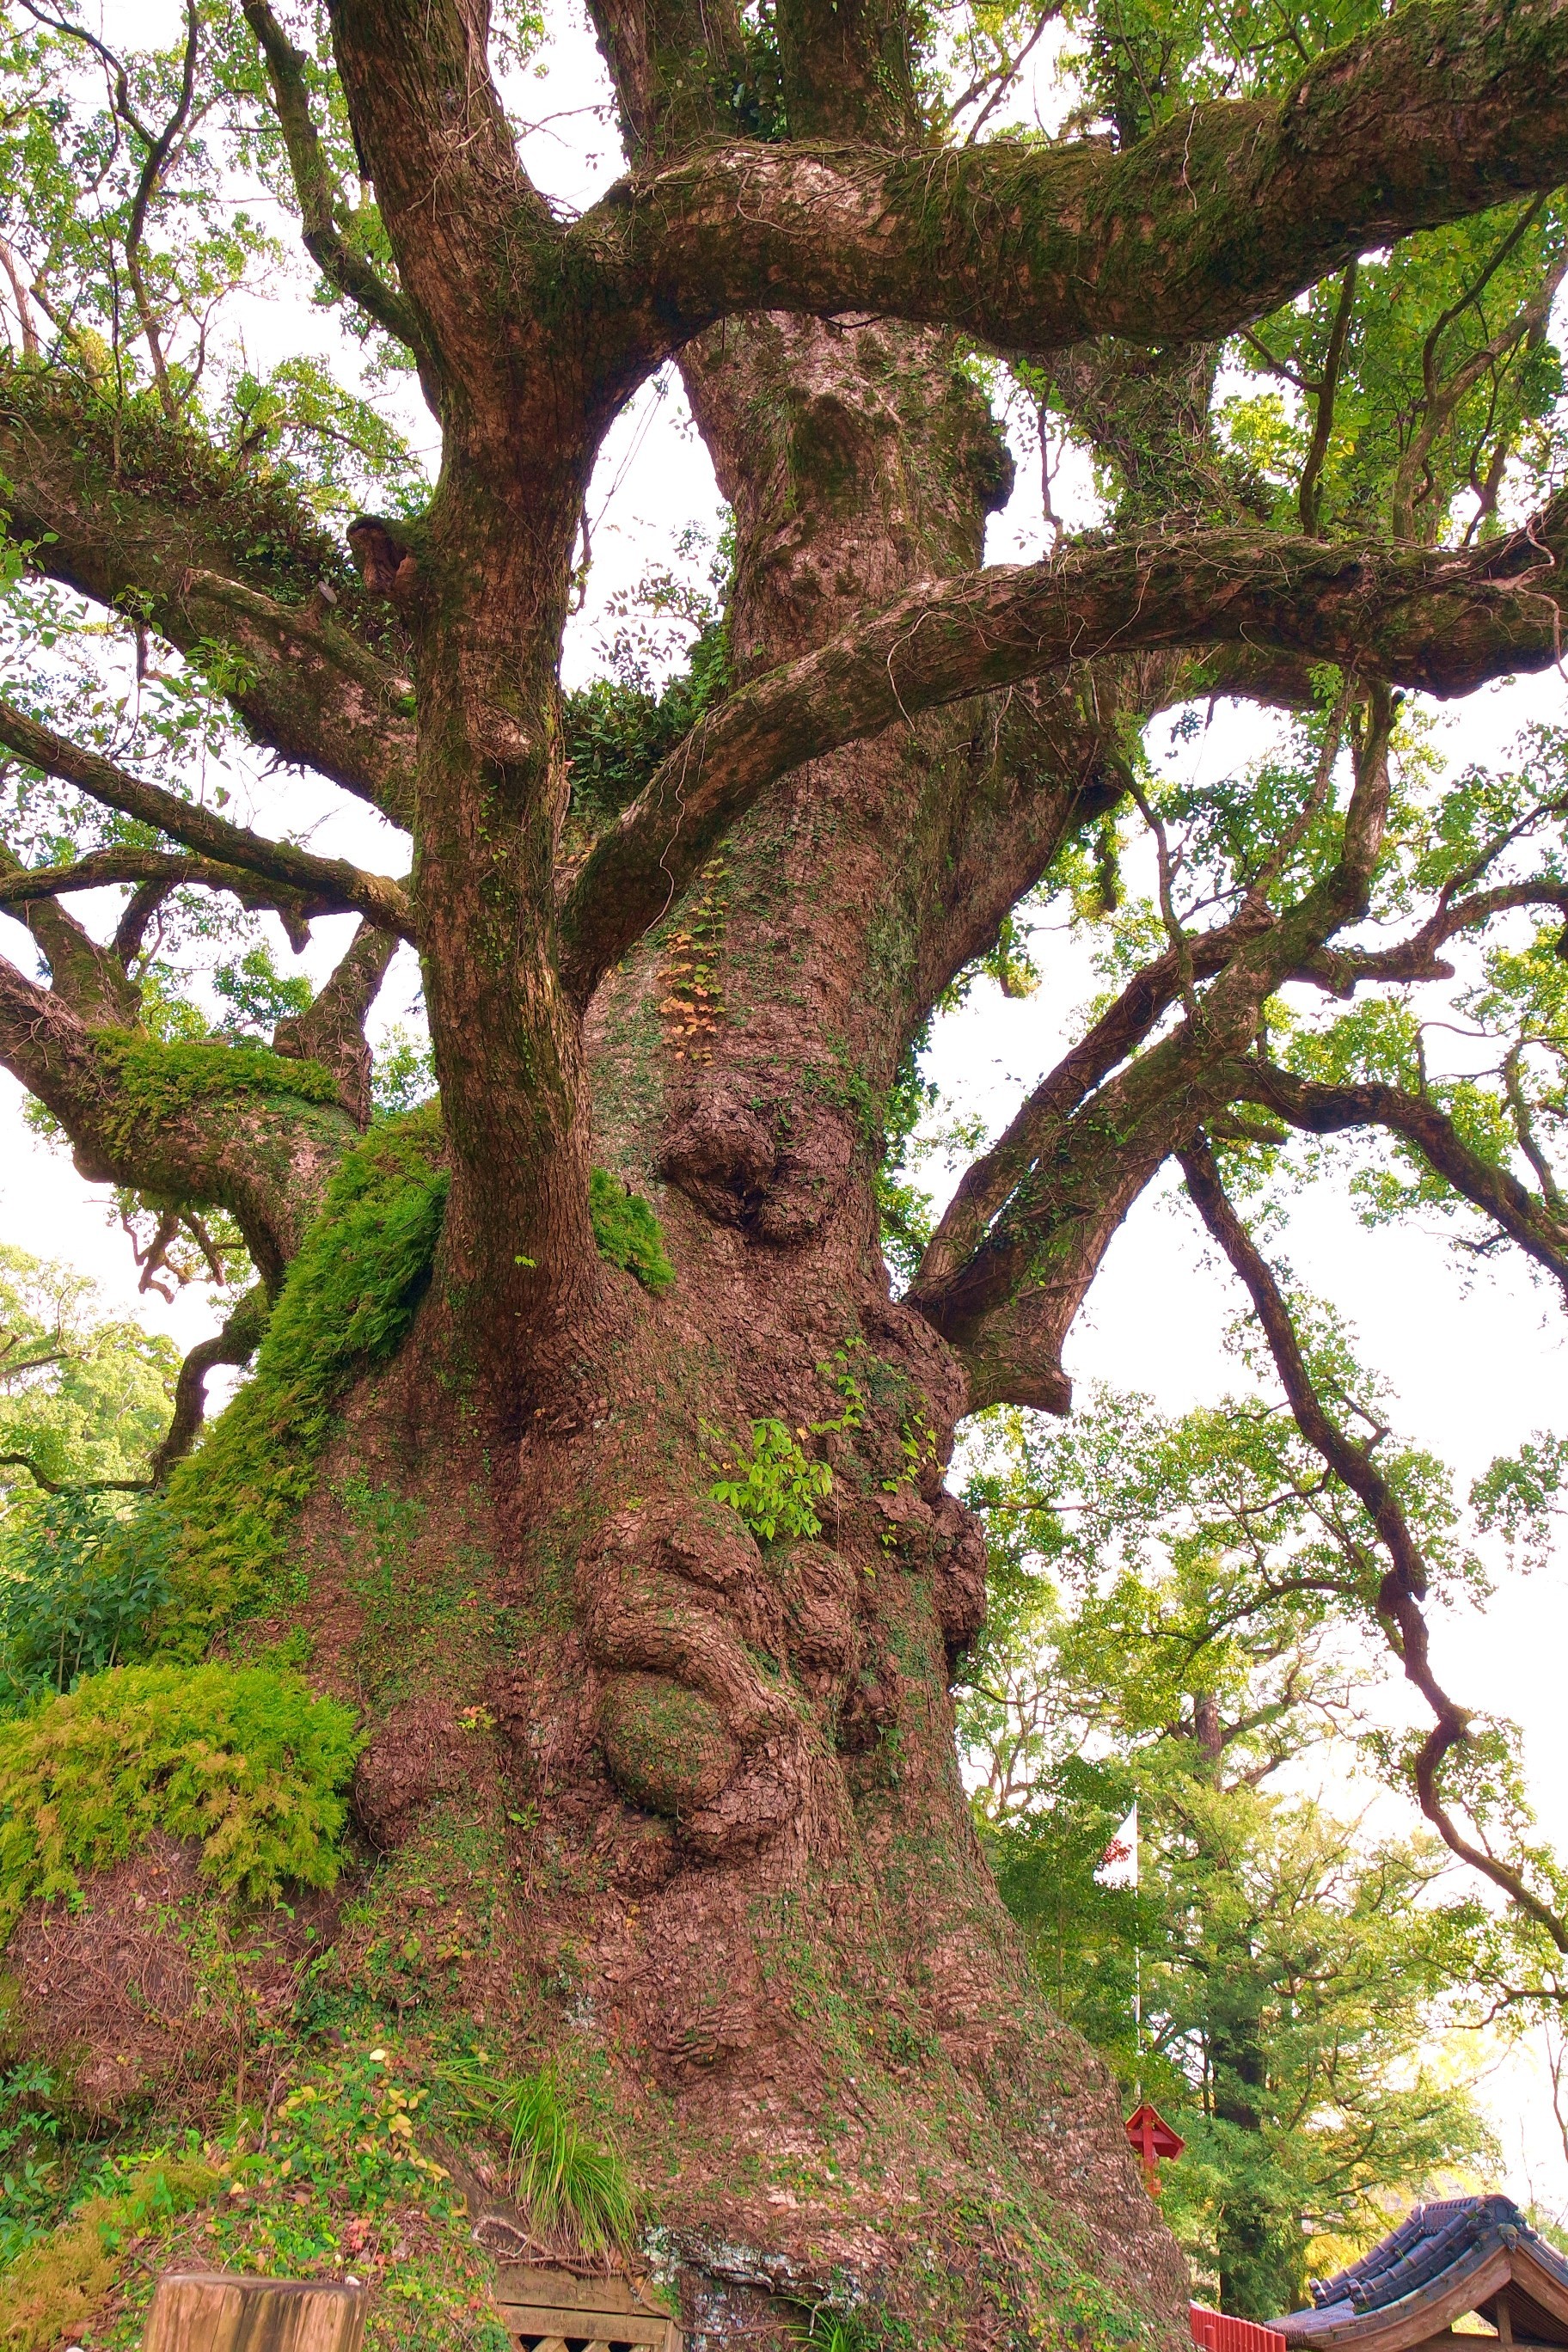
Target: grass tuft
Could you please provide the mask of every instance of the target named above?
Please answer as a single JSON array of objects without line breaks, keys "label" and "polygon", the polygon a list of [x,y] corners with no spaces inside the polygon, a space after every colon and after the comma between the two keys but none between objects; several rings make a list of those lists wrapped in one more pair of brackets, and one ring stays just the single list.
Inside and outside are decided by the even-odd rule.
[{"label": "grass tuft", "polygon": [[468,2117],[507,2142],[507,2184],[542,2231],[568,2233],[587,2253],[603,2253],[629,2245],[640,2219],[637,2195],[619,2155],[584,2134],[563,2102],[552,2075],[547,2069],[531,2077],[501,2081],[467,2066],[444,2070],[444,2079]]}]

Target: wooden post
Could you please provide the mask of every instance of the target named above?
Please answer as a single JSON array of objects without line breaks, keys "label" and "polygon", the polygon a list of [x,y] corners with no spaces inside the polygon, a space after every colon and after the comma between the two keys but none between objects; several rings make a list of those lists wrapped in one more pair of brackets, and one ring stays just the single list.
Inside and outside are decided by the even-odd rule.
[{"label": "wooden post", "polygon": [[357,2284],[341,2281],[280,2280],[237,2274],[169,2272],[159,2279],[144,2331],[143,2352],[359,2352],[364,2326],[364,2289]]}]

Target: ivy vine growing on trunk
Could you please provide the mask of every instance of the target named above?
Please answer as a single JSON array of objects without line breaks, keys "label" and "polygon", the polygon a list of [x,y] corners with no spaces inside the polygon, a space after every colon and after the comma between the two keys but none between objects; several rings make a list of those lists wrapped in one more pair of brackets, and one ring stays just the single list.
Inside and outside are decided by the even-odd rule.
[{"label": "ivy vine growing on trunk", "polygon": [[[1363,1508],[1369,1603],[1437,1727],[1408,1764],[1428,1819],[1562,1948],[1563,1901],[1541,1855],[1474,1819],[1476,1730],[1426,1662],[1422,1558],[1376,1445],[1291,1356],[1291,1309],[1234,1206],[1291,1169],[1324,1182],[1371,1137],[1368,1214],[1450,1213],[1463,1240],[1568,1284],[1563,1160],[1568,738],[1540,729],[1501,769],[1449,772],[1429,749],[1425,704],[1557,662],[1568,521],[1552,305],[1567,261],[1568,15],[1561,0],[1273,7],[1058,1],[591,0],[625,169],[574,213],[524,171],[517,114],[546,25],[477,0],[193,0],[143,47],[138,12],[15,0],[0,127],[0,471],[6,523],[0,1056],[89,1181],[111,1185],[149,1283],[212,1275],[226,1319],[185,1361],[148,1495],[103,1508],[159,1564],[138,1644],[0,1731],[0,1772],[47,1754],[62,1792],[174,1738],[182,1670],[223,1732],[214,1771],[264,1722],[277,1870],[317,1881],[293,2011],[245,1974],[244,1882],[215,1853],[163,1909],[194,2007],[109,2044],[136,2053],[93,2098],[181,2112],[209,1960],[298,2085],[334,2033],[548,2089],[563,2147],[608,2149],[616,2213],[709,2345],[825,2329],[920,2344],[1183,2341],[1185,2268],[1129,2161],[1107,2073],[1047,2006],[976,1842],[955,1759],[952,1685],[987,1605],[983,1529],[943,1483],[958,1423],[987,1404],[1067,1412],[1063,1348],[1121,1222],[1173,1161],[1257,1304],[1304,1437]],[[730,513],[719,609],[688,603],[689,671],[563,690],[563,632],[592,569],[585,497],[607,433],[659,372],[678,377]],[[1107,990],[935,1214],[902,1168],[931,1015],[985,976],[1026,992],[1031,915],[1054,905],[1097,947]],[[20,2063],[53,2063],[75,2032],[50,1988],[94,1976],[138,1870],[176,1874],[203,1810],[162,1768],[136,1783],[137,1844],[49,1828],[88,1899],[68,1916],[22,1872],[5,2028]],[[571,2208],[483,2144],[497,2095],[416,2168],[568,2247]],[[1202,786],[1156,755],[1219,698],[1272,713],[1272,750]],[[987,566],[985,524],[1010,495],[1007,415],[1040,454],[1047,551]],[[322,349],[257,372],[249,305],[296,276]],[[372,1054],[378,999],[396,955],[417,971],[430,1039]],[[1456,995],[1486,1048],[1453,1080],[1426,1042]],[[317,928],[338,961],[313,995],[272,959]],[[205,1383],[218,1365],[253,1370],[204,1435]],[[1085,528],[1061,523],[1063,453],[1094,490]],[[349,814],[363,860],[312,846],[325,809]],[[289,1723],[321,1750],[289,1814]]]}]

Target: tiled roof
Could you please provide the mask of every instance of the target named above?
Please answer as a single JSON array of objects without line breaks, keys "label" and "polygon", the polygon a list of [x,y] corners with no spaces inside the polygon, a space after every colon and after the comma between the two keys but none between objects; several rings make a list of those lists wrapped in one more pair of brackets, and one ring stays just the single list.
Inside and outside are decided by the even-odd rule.
[{"label": "tiled roof", "polygon": [[1384,2312],[1413,2298],[1415,2308],[1442,2295],[1448,2287],[1479,2270],[1493,2251],[1521,2249],[1568,2294],[1568,2262],[1533,2230],[1514,2202],[1503,2194],[1452,2199],[1417,2208],[1367,2255],[1327,2280],[1311,2282],[1312,2307],[1275,2322],[1294,2344],[1304,2345],[1347,2328],[1354,2335],[1354,2322]]}]

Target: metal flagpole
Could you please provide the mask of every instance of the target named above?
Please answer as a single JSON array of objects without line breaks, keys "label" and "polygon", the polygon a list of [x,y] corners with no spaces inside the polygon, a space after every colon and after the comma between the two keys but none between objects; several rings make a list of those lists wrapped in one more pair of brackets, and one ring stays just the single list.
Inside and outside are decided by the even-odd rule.
[{"label": "metal flagpole", "polygon": [[[1135,2040],[1135,2076],[1136,2104],[1142,2104],[1142,1959],[1140,1932],[1135,1915],[1135,1942],[1134,1948],[1135,1974],[1133,2008]],[[1135,1801],[1131,1811],[1132,1848],[1131,1867],[1131,1884],[1136,1897],[1140,1887],[1138,1809]]]},{"label": "metal flagpole", "polygon": [[1135,1964],[1135,1980],[1133,2008],[1135,2037],[1135,2102],[1141,2105],[1143,2097],[1142,2079],[1142,2015],[1141,1945],[1135,1940],[1134,1953]]}]

